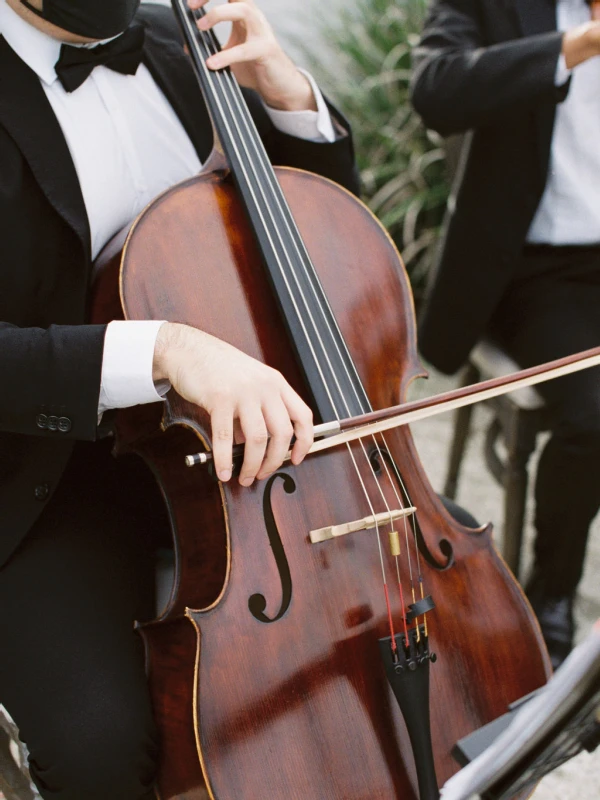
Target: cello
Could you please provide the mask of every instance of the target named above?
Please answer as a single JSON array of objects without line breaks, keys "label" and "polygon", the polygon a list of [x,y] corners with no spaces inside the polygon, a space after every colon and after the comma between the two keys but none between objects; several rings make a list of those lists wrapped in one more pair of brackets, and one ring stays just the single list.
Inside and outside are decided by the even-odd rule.
[{"label": "cello", "polygon": [[[369,435],[276,472],[267,481],[248,489],[218,482],[206,471],[188,469],[184,458],[200,446],[210,450],[209,416],[171,391],[163,409],[131,410],[118,415],[119,449],[137,452],[151,467],[163,492],[173,531],[176,556],[175,584],[168,607],[155,622],[142,626],[155,714],[162,737],[162,759],[158,784],[160,798],[375,800],[381,798],[436,800],[440,784],[457,769],[450,752],[458,739],[505,712],[508,704],[540,686],[550,673],[540,634],[524,596],[493,547],[490,528],[467,529],[451,517],[427,481],[407,428]],[[297,170],[271,167],[237,85],[229,70],[211,73],[204,62],[219,47],[212,33],[199,32],[185,0],[172,0],[213,121],[216,147],[201,174],[161,194],[135,222],[123,250],[98,278],[94,318],[169,319],[200,328],[280,370],[324,422],[368,414],[397,404],[422,369],[418,361],[411,294],[399,254],[381,225],[355,197],[324,178]],[[114,299],[115,271],[119,272],[120,304]]]}]

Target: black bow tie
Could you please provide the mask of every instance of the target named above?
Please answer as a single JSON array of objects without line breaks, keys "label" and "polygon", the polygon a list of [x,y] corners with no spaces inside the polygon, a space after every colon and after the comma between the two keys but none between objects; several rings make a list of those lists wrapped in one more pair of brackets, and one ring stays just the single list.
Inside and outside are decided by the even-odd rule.
[{"label": "black bow tie", "polygon": [[75,47],[64,44],[61,49],[60,56],[55,66],[56,74],[67,92],[72,92],[84,83],[96,66],[103,65],[122,74],[135,74],[142,59],[142,53],[144,41],[144,27],[140,24],[133,24],[124,33],[108,43],[91,48]]}]

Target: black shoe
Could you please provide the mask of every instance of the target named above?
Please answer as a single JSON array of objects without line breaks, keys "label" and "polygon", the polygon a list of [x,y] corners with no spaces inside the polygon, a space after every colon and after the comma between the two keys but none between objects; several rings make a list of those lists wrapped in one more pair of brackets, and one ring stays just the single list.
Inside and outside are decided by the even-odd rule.
[{"label": "black shoe", "polygon": [[526,589],[526,593],[538,620],[544,640],[548,650],[553,669],[557,670],[572,650],[575,628],[573,615],[574,595],[564,595],[554,596],[547,593],[540,577],[534,574]]}]

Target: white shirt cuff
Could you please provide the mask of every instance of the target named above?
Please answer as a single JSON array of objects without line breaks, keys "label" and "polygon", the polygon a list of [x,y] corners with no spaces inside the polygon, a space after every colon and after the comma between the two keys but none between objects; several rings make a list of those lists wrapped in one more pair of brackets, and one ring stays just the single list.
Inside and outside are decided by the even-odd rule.
[{"label": "white shirt cuff", "polygon": [[164,321],[114,321],[108,324],[105,338],[98,415],[109,409],[122,408],[161,401],[170,388],[170,384],[166,380],[155,384],[152,378],[154,349],[158,332]]},{"label": "white shirt cuff", "polygon": [[306,71],[299,68],[300,72],[307,78],[313,91],[317,106],[317,111],[310,110],[298,111],[285,111],[272,108],[264,104],[266,110],[276,128],[285,134],[316,143],[331,143],[336,141],[336,135],[330,113],[320,90],[312,76]]},{"label": "white shirt cuff", "polygon": [[559,87],[565,84],[571,76],[572,70],[567,68],[564,54],[560,53],[557,64],[555,75],[555,86]]}]

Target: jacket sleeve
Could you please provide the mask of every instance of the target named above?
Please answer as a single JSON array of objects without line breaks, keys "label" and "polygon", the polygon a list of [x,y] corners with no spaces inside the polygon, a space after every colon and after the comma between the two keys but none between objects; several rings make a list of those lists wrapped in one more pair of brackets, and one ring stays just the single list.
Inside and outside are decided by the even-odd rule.
[{"label": "jacket sleeve", "polygon": [[0,322],[0,381],[2,388],[0,395],[0,431],[49,437],[94,440],[97,434],[99,397],[102,359],[106,325],[51,326],[47,329],[23,328]]},{"label": "jacket sleeve", "polygon": [[555,72],[562,45],[562,33],[554,32],[494,43],[486,41],[481,3],[476,0],[436,0],[431,10],[420,41],[413,54],[412,103],[427,125],[444,136],[499,122],[509,113],[521,111],[542,101],[561,102],[566,95],[569,86],[555,87]]}]

